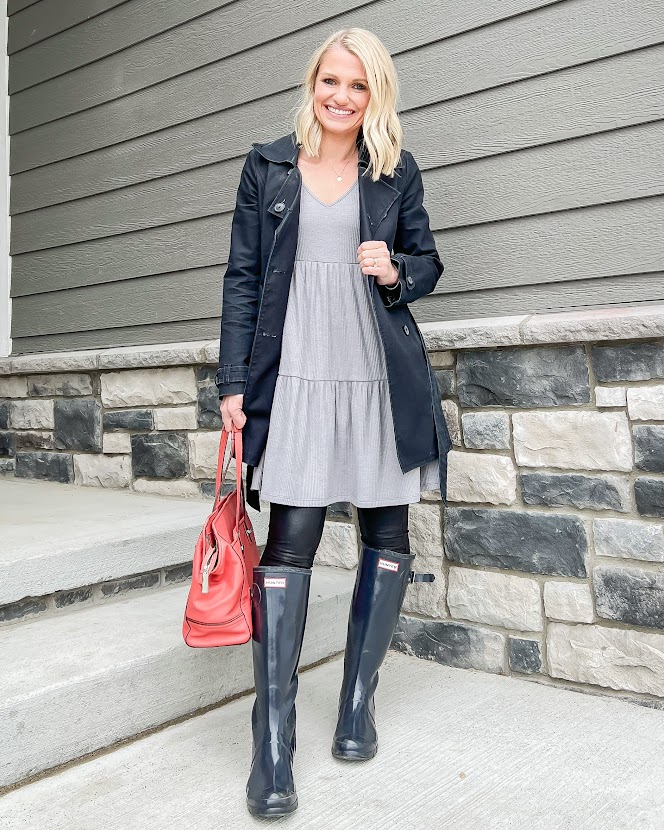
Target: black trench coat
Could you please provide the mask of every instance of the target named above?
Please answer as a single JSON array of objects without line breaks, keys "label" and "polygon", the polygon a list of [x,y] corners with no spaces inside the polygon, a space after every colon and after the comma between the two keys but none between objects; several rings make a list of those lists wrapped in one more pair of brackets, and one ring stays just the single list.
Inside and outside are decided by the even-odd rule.
[{"label": "black trench coat", "polygon": [[[242,431],[243,461],[247,463],[247,502],[260,512],[258,492],[250,489],[254,466],[258,464],[267,439],[272,404],[281,353],[282,334],[297,243],[302,178],[297,163],[299,149],[293,132],[267,143],[253,143],[242,170],[232,223],[230,254],[223,285],[219,367],[215,380],[220,396],[243,393],[243,410],[247,419]],[[398,460],[403,473],[439,458],[441,497],[446,498],[447,456],[451,443],[442,410],[439,389],[419,330],[407,304],[433,291],[443,270],[423,203],[422,175],[412,154],[404,149],[392,178],[382,174],[377,182],[362,174],[370,162],[360,127],[357,138],[360,221],[360,240],[384,240],[398,271],[398,284],[393,288],[377,285],[374,276],[366,274],[385,355]]]}]

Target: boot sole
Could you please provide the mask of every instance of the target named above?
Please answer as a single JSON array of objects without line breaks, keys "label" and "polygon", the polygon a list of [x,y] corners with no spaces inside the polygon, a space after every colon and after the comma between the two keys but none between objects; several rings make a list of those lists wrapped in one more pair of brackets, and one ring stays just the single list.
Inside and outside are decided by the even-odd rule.
[{"label": "boot sole", "polygon": [[336,758],[341,760],[356,761],[364,761],[371,760],[377,753],[377,748],[370,755],[362,754],[357,751],[352,750],[342,751],[332,748],[332,755]]},{"label": "boot sole", "polygon": [[282,804],[276,804],[269,806],[247,800],[247,806],[249,811],[252,816],[260,818],[268,818],[286,815],[296,810],[298,806],[298,801],[296,797],[292,802],[285,802]]}]

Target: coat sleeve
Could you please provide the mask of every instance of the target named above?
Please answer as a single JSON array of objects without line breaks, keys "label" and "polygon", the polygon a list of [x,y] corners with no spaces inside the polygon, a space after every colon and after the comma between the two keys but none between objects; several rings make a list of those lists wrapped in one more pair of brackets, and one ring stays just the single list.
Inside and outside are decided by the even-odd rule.
[{"label": "coat sleeve", "polygon": [[398,283],[392,288],[376,284],[377,289],[386,307],[411,303],[433,291],[444,269],[438,253],[430,227],[428,214],[423,205],[424,192],[421,173],[415,160],[410,152],[406,152],[407,166],[407,181],[401,199],[394,244],[391,260],[398,269]]},{"label": "coat sleeve", "polygon": [[241,174],[232,222],[230,250],[227,267],[223,280],[219,365],[215,380],[220,398],[226,395],[243,394],[246,384],[257,323],[261,269],[261,251],[259,190],[262,180],[257,169],[257,151],[252,147],[246,158]]}]

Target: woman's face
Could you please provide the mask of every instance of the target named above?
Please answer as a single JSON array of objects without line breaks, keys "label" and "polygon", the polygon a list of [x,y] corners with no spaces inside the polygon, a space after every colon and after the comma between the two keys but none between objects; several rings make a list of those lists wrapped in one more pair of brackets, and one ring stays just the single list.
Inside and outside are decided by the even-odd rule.
[{"label": "woman's face", "polygon": [[[324,130],[338,134],[352,133],[356,135],[362,123],[370,96],[363,65],[357,56],[342,47],[336,47],[327,51],[322,60],[317,74],[314,92],[314,111]],[[343,112],[334,112],[335,109]]]}]

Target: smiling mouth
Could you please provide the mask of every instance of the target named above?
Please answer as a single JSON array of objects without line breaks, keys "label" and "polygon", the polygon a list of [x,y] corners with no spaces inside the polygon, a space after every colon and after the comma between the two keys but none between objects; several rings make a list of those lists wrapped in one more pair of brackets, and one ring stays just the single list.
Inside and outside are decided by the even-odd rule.
[{"label": "smiling mouth", "polygon": [[353,110],[339,110],[335,112],[336,108],[331,108],[330,105],[324,105],[326,109],[334,115],[341,117],[347,117],[355,113]]}]

